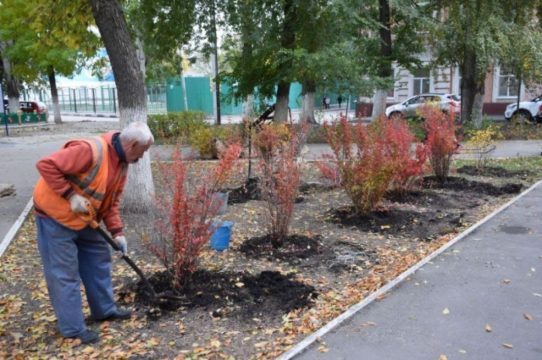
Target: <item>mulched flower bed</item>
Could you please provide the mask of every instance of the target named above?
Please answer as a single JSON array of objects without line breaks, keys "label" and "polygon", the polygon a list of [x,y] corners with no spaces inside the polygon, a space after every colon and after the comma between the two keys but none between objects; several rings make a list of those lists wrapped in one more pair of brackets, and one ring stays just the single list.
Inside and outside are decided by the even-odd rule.
[{"label": "mulched flower bed", "polygon": [[[90,323],[90,327],[101,331],[101,343],[93,346],[78,346],[78,341],[62,339],[55,328],[55,318],[49,303],[36,246],[35,225],[30,217],[0,263],[0,357],[115,358],[273,358],[405,270],[515,195],[527,185],[520,173],[501,177],[492,170],[479,176],[466,178],[455,175],[441,185],[432,177],[425,178],[420,189],[402,195],[390,193],[379,210],[362,216],[355,214],[349,200],[342,190],[315,183],[313,176],[305,175],[306,184],[301,188],[302,200],[296,204],[289,239],[283,248],[275,249],[271,245],[266,232],[266,211],[262,200],[250,200],[257,190],[252,188],[250,196],[230,195],[229,212],[220,218],[234,222],[233,235],[229,249],[223,252],[215,252],[209,249],[202,254],[200,268],[181,292],[184,302],[156,307],[149,303],[139,279],[122,260],[114,260],[114,288],[119,303],[135,310],[131,321],[119,322]],[[141,244],[140,237],[149,235],[151,219],[143,215],[128,214],[125,218],[128,231],[130,255],[150,278],[157,291],[168,290],[168,275],[158,262]],[[235,187],[240,189],[243,181],[239,181]]]}]

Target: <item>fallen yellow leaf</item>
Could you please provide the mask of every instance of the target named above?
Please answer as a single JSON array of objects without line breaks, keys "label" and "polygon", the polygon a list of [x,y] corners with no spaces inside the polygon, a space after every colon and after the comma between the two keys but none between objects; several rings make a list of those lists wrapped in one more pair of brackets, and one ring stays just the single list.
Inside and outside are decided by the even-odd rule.
[{"label": "fallen yellow leaf", "polygon": [[447,356],[443,354],[442,353],[439,357],[439,360],[448,360]]},{"label": "fallen yellow leaf", "polygon": [[442,313],[444,315],[448,315],[450,312],[448,308],[445,308]]},{"label": "fallen yellow leaf", "polygon": [[513,345],[508,343],[503,343],[503,345],[502,343],[503,347],[511,349],[513,348]]},{"label": "fallen yellow leaf", "polygon": [[485,327],[485,331],[488,332],[492,332],[492,327],[488,324],[486,324]]},{"label": "fallen yellow leaf", "polygon": [[325,353],[329,351],[329,347],[328,349],[325,344],[323,344],[319,346],[318,349],[319,352]]},{"label": "fallen yellow leaf", "polygon": [[16,332],[12,332],[10,333],[13,338],[14,338],[14,342],[15,344],[19,344],[20,340],[23,336],[21,333]]},{"label": "fallen yellow leaf", "polygon": [[526,320],[531,320],[533,319],[532,315],[528,314],[529,313],[524,313],[523,315]]},{"label": "fallen yellow leaf", "polygon": [[83,349],[82,353],[87,354],[87,355],[93,353],[95,351],[93,347],[92,346],[88,346]]}]

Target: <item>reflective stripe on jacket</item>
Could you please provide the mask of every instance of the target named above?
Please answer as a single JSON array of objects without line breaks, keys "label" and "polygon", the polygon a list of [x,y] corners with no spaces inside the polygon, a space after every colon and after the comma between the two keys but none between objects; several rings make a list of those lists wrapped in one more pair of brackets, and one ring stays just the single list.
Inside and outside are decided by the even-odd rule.
[{"label": "reflective stripe on jacket", "polygon": [[[91,139],[77,140],[73,140],[65,144],[64,148],[68,147],[73,141],[83,141],[87,143],[92,150],[92,165],[89,170],[84,173],[66,176],[74,191],[88,199],[94,208],[98,213],[98,221],[100,221],[106,211],[110,208],[115,196],[121,192],[123,184],[122,179],[126,172],[122,171],[120,175],[116,180],[112,189],[107,189],[107,185],[109,164],[109,149],[106,140],[102,137],[96,137]],[[61,224],[73,230],[80,230],[86,227],[87,223],[71,211],[69,200],[61,196],[52,189],[41,176],[34,190],[34,202],[37,208]]]}]

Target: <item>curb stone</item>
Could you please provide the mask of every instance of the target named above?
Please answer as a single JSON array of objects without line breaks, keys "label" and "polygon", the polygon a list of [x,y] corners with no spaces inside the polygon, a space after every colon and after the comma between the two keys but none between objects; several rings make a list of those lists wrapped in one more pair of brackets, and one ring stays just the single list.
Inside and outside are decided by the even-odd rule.
[{"label": "curb stone", "polygon": [[1,257],[9,245],[13,240],[17,234],[20,228],[24,222],[28,214],[31,210],[33,206],[33,198],[31,198],[19,216],[10,229],[4,237],[0,243],[0,257]]}]

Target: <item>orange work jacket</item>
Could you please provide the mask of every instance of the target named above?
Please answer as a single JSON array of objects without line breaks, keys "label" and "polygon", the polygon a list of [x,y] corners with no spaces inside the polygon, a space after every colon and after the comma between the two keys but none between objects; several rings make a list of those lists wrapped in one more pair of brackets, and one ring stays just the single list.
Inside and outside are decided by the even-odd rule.
[{"label": "orange work jacket", "polygon": [[[92,165],[87,172],[80,174],[67,176],[67,179],[71,184],[74,191],[88,199],[97,213],[97,221],[99,222],[104,214],[99,210],[105,210],[109,209],[116,196],[121,193],[126,169],[117,179],[112,189],[106,192],[109,163],[108,145],[106,141],[103,137],[94,137],[96,138],[79,140],[87,143],[91,146],[93,160]],[[56,221],[69,228],[75,230],[80,230],[86,227],[88,224],[81,216],[72,212],[69,201],[55,192],[41,176],[34,189],[34,202],[37,208]],[[73,140],[64,144],[64,148],[68,147]]]}]

